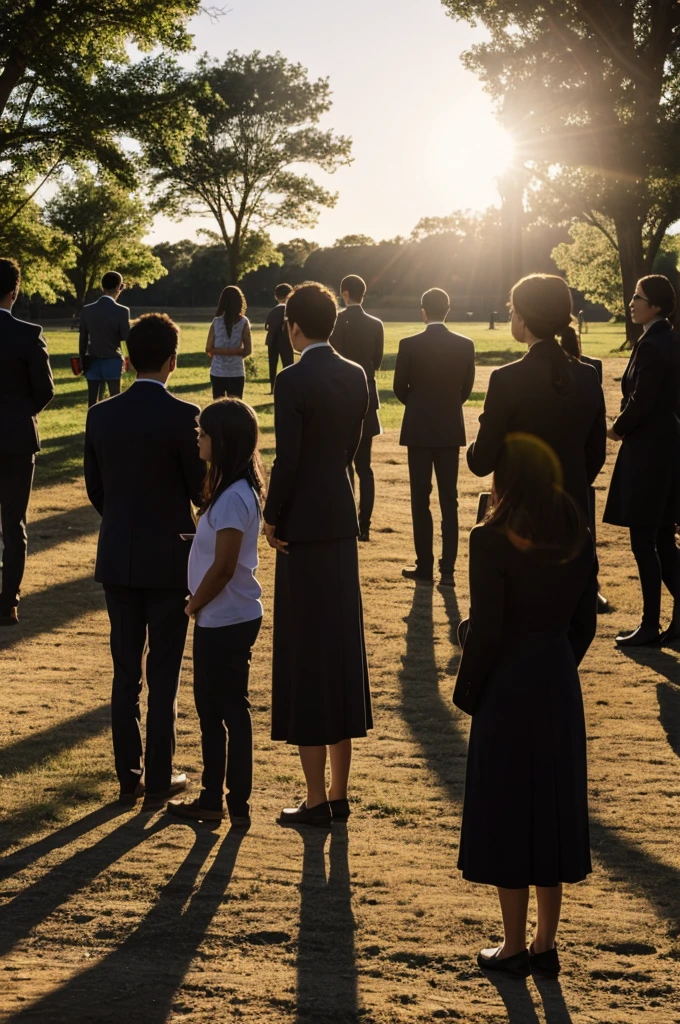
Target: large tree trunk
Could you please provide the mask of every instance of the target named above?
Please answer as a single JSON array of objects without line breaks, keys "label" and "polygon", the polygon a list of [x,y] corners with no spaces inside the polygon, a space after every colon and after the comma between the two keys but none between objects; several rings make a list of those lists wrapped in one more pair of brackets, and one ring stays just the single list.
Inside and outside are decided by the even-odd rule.
[{"label": "large tree trunk", "polygon": [[626,345],[632,346],[639,337],[641,332],[639,325],[633,323],[629,307],[637,282],[645,273],[645,260],[641,225],[633,216],[616,219],[615,223],[623,286],[623,298],[625,311],[626,339]]}]

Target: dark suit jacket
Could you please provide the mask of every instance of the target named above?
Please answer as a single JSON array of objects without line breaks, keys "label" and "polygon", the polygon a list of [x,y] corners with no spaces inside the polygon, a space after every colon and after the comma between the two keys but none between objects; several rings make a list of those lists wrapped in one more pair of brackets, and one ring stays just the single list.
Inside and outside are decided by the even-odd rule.
[{"label": "dark suit jacket", "polygon": [[[502,455],[506,436],[515,432],[532,434],[540,438],[552,448],[561,463],[565,489],[587,514],[589,509],[589,489],[603,465],[606,453],[606,427],[604,395],[594,368],[569,358],[555,342],[544,342],[534,344],[522,359],[494,370],[491,375],[477,438],[469,447],[467,457],[469,468],[478,476],[486,476],[494,471]],[[574,384],[567,395],[558,393],[552,385],[552,354],[549,345],[558,349],[557,356],[568,360]]]},{"label": "dark suit jacket", "polygon": [[602,360],[593,357],[589,357],[585,355],[581,355],[581,363],[593,367],[596,371],[600,384],[603,384],[603,364]]},{"label": "dark suit jacket", "polygon": [[363,436],[378,436],[382,431],[378,413],[380,405],[376,377],[381,365],[384,351],[384,327],[382,321],[375,317],[368,315],[360,305],[354,305],[346,308],[339,313],[333,333],[330,340],[332,345],[340,355],[362,366],[366,374],[369,390],[369,410],[365,419],[363,429]]},{"label": "dark suit jacket", "polygon": [[93,406],[87,414],[85,450],[85,481],[89,499],[102,517],[94,579],[104,584],[144,588],[186,587],[190,544],[180,538],[179,533],[195,533],[190,503],[199,504],[205,469],[199,457],[195,429],[199,407],[179,400],[155,382],[137,381],[125,393]]},{"label": "dark suit jacket", "polygon": [[472,391],[475,373],[475,352],[472,340],[449,331],[444,324],[431,324],[418,335],[404,339],[400,343],[396,363],[393,388],[396,396],[405,407],[400,439],[400,445],[418,447],[460,447],[466,443],[465,427],[462,407]]},{"label": "dark suit jacket", "polygon": [[265,343],[269,347],[274,346],[280,354],[285,351],[289,351],[292,356],[293,353],[292,344],[289,337],[287,326],[285,319],[285,304],[279,304],[268,313],[265,323],[266,337]]},{"label": "dark suit jacket", "polygon": [[365,373],[361,367],[341,357],[329,345],[305,352],[297,363],[281,371],[277,378],[275,393],[276,456],[272,469],[264,515],[265,522],[277,526],[277,536],[288,541],[324,541],[350,537],[359,534],[355,501],[347,470],[361,440],[362,422],[368,407],[368,391]]},{"label": "dark suit jacket", "polygon": [[40,326],[19,320],[10,313],[0,310],[0,454],[34,454],[40,450],[37,414],[49,404],[55,392],[47,348]]},{"label": "dark suit jacket", "polygon": [[127,340],[130,330],[130,309],[118,303],[109,296],[102,295],[96,302],[85,306],[82,311],[80,317],[79,352],[81,358],[86,355],[96,358],[113,358],[120,353],[121,342]]}]

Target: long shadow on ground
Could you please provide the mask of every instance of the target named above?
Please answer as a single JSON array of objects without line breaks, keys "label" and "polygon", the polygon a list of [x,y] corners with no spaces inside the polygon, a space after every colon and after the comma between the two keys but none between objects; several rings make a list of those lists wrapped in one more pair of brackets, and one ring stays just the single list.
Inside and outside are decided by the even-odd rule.
[{"label": "long shadow on ground", "polygon": [[8,649],[27,640],[35,638],[43,634],[48,634],[93,611],[105,608],[104,596],[101,586],[93,581],[91,570],[88,573],[64,583],[57,584],[25,598],[19,606],[20,625],[11,629],[5,629],[0,637],[0,652]]},{"label": "long shadow on ground", "polygon": [[29,520],[28,526],[29,540],[28,545],[29,557],[33,557],[61,543],[79,540],[86,536],[90,536],[99,530],[101,519],[91,505],[83,505],[45,517],[36,522]]}]

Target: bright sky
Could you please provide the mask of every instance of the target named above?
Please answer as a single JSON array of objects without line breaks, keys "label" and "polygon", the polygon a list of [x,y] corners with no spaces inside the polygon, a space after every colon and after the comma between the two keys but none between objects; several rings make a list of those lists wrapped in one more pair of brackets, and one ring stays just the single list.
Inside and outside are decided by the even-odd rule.
[{"label": "bright sky", "polygon": [[[348,233],[364,233],[378,240],[410,233],[420,217],[445,215],[456,209],[482,209],[499,201],[494,181],[507,160],[507,143],[493,116],[491,102],[473,75],[462,68],[459,55],[481,36],[481,32],[447,17],[439,0],[344,0],[338,4],[324,0],[228,0],[229,11],[216,22],[202,14],[193,23],[197,50],[219,58],[231,49],[269,53],[279,50],[291,61],[303,63],[312,78],[329,77],[334,103],[323,124],[353,138],[353,164],[331,176],[315,170],[313,176],[341,195],[335,208],[321,213],[317,228],[296,232],[325,245]],[[215,227],[209,219],[191,219],[178,224],[159,217],[154,229],[153,242],[194,236],[198,227]],[[288,230],[272,232],[277,242],[297,234]]]}]

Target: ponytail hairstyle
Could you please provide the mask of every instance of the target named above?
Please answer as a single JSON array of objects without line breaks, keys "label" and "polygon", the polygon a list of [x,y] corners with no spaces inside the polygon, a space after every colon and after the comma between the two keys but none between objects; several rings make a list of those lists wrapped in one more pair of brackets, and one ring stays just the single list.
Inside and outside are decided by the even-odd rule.
[{"label": "ponytail hairstyle", "polygon": [[245,314],[247,310],[247,303],[244,294],[241,289],[234,285],[230,285],[224,288],[220,296],[217,309],[215,314],[216,318],[222,316],[228,337],[231,337],[232,330],[235,325]]},{"label": "ponytail hairstyle", "polygon": [[671,282],[666,276],[659,274],[652,274],[641,278],[639,282],[650,306],[659,306],[661,316],[668,320],[671,324],[675,324],[675,319],[677,299],[675,290]]},{"label": "ponytail hairstyle", "polygon": [[[532,274],[521,279],[511,290],[510,303],[512,308],[524,322],[533,336],[548,345],[552,369],[552,386],[558,394],[568,394],[573,386],[573,376],[567,352],[578,351],[578,339],[572,324],[572,300],[571,293],[564,279],[555,275],[543,274]],[[562,342],[562,348],[557,341],[558,334]]]},{"label": "ponytail hairstyle", "polygon": [[235,398],[225,398],[212,403],[202,410],[198,418],[198,423],[201,430],[210,437],[212,453],[204,486],[199,516],[208,513],[222,493],[238,480],[246,479],[261,503],[264,493],[264,473],[258,447],[259,433],[258,422],[255,412],[247,403]]}]

